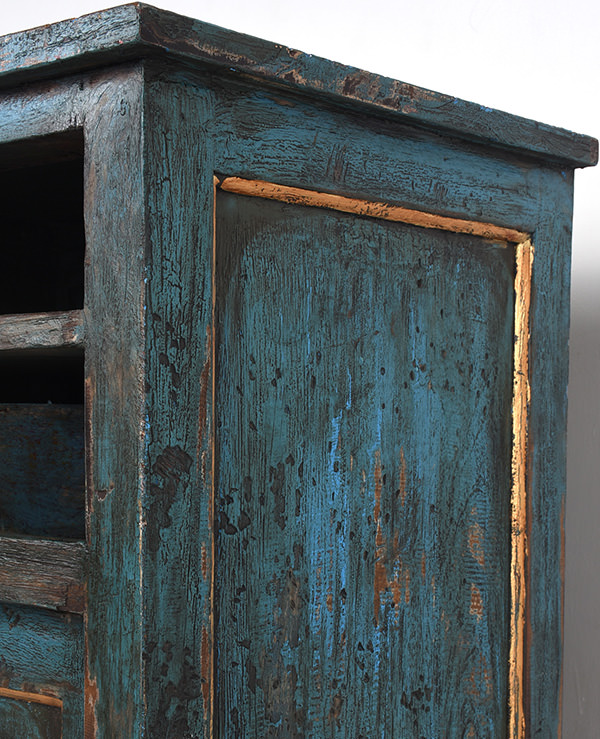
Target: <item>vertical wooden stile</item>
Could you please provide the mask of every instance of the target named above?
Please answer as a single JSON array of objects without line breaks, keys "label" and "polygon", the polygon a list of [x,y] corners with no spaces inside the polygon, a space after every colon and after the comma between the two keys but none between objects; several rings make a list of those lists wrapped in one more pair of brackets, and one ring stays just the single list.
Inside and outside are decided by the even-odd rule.
[{"label": "vertical wooden stile", "polygon": [[525,739],[526,729],[524,704],[525,634],[526,606],[527,510],[527,482],[526,478],[528,409],[530,400],[529,367],[529,316],[533,259],[534,250],[530,239],[516,245],[514,374],[513,389],[513,440],[512,463],[511,518],[511,625],[509,667],[509,722],[511,739]]}]

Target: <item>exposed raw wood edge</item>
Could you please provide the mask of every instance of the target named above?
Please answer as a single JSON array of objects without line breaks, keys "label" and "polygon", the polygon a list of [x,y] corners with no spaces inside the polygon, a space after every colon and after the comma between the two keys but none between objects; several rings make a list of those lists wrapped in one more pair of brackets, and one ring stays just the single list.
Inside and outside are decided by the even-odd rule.
[{"label": "exposed raw wood edge", "polygon": [[4,697],[29,702],[33,702],[50,706],[59,707],[62,711],[62,700],[53,696],[36,693],[28,692],[0,687],[0,697]]},{"label": "exposed raw wood edge", "polygon": [[85,609],[84,577],[86,554],[86,548],[84,542],[65,542],[50,540],[0,537],[0,601],[10,603],[35,606],[73,613],[83,613]]},{"label": "exposed raw wood edge", "polygon": [[527,484],[526,475],[528,416],[530,396],[529,371],[529,314],[534,250],[531,241],[527,239],[516,246],[514,358],[512,425],[513,444],[512,451],[511,522],[511,616],[509,662],[509,739],[525,739],[526,734],[524,696],[526,601],[526,561],[528,554],[527,527]]},{"label": "exposed raw wood edge", "polygon": [[382,202],[356,199],[338,195],[285,186],[257,180],[250,180],[237,177],[225,177],[219,181],[219,187],[223,190],[237,194],[265,198],[293,204],[318,207],[422,227],[472,235],[495,241],[518,243],[525,241],[528,237],[526,233],[488,223],[452,218],[392,205]]},{"label": "exposed raw wood edge", "polygon": [[4,315],[0,316],[0,351],[15,350],[40,349],[82,346],[84,339],[83,311],[79,310],[74,311],[27,314]]}]

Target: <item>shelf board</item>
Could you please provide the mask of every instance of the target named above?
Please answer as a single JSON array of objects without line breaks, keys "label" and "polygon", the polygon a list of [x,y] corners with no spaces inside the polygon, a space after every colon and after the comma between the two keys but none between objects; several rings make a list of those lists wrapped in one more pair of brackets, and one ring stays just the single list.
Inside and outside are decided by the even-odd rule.
[{"label": "shelf board", "polygon": [[36,606],[64,612],[83,613],[85,609],[85,597],[84,576],[87,551],[85,544],[79,541],[68,542],[0,536],[0,602]]},{"label": "shelf board", "polygon": [[4,315],[0,316],[0,351],[33,350],[83,346],[84,337],[83,310],[73,310],[71,311],[26,314]]}]

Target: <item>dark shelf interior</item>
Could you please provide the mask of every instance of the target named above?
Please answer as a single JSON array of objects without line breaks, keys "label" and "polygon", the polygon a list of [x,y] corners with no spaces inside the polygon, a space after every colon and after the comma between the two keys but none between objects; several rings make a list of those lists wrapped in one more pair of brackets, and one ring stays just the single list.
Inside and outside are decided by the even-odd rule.
[{"label": "dark shelf interior", "polygon": [[0,299],[0,314],[26,313],[69,310],[83,307],[85,240],[83,206],[83,139],[81,131],[75,130],[67,133],[15,142],[0,147],[0,196],[3,214],[3,245],[0,267],[4,279]]}]

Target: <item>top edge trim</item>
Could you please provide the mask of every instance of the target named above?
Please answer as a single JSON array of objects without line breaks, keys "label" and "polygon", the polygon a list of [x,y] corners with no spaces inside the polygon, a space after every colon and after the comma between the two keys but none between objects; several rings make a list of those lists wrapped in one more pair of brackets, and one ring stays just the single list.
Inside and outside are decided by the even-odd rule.
[{"label": "top edge trim", "polygon": [[0,37],[0,87],[53,75],[86,70],[103,64],[139,58],[158,53],[247,75],[349,105],[367,107],[372,111],[430,129],[445,131],[464,139],[489,144],[577,167],[594,166],[598,160],[598,141],[594,138],[507,113],[334,62],[267,41],[140,3],[132,3],[76,18]]}]

